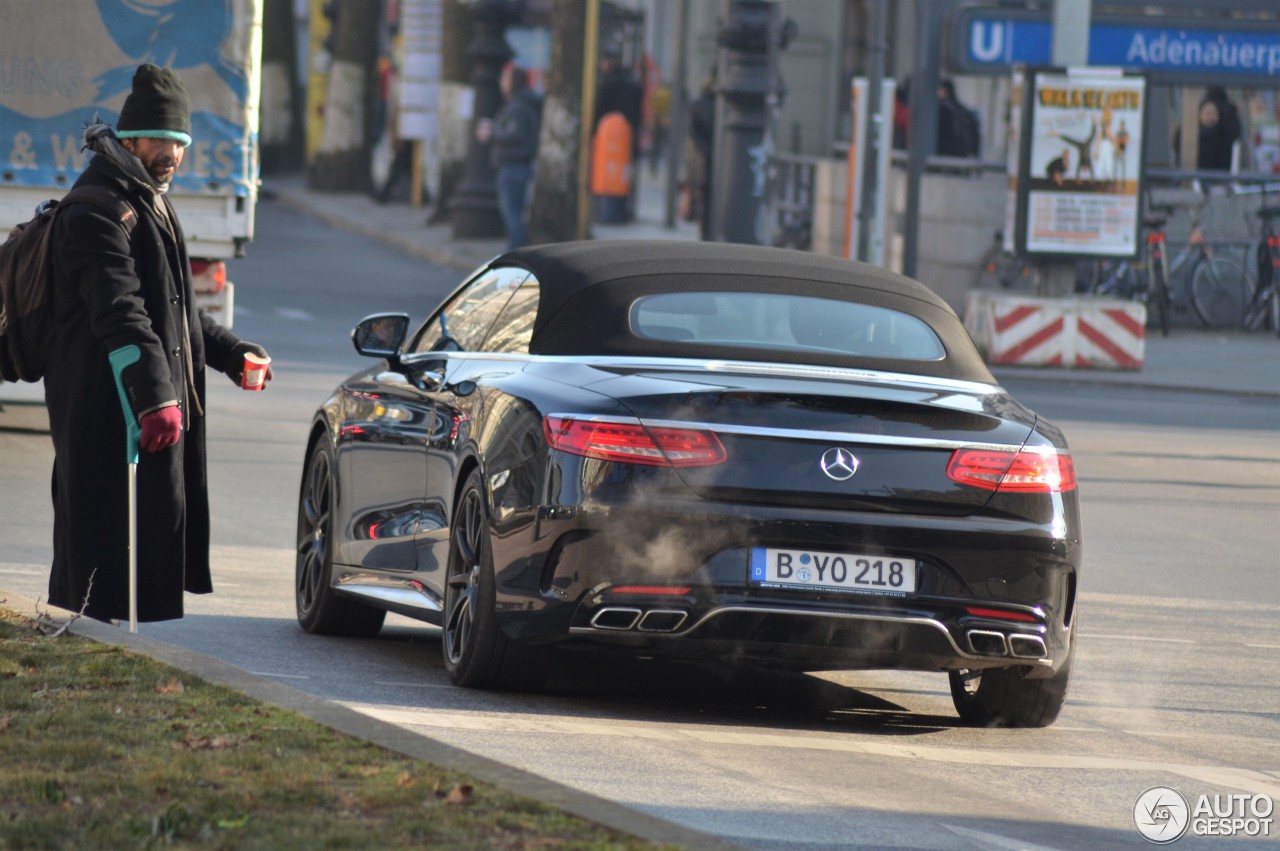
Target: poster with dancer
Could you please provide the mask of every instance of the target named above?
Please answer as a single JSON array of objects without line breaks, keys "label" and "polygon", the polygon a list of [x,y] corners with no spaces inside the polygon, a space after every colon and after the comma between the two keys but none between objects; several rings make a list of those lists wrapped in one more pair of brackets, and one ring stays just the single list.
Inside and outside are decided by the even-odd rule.
[{"label": "poster with dancer", "polygon": [[1139,74],[1127,74],[1118,69],[1086,68],[1033,72],[1031,79],[1023,143],[1028,145],[1020,203],[1026,254],[1133,257],[1139,252],[1142,170],[1142,136],[1146,103],[1146,78]]}]

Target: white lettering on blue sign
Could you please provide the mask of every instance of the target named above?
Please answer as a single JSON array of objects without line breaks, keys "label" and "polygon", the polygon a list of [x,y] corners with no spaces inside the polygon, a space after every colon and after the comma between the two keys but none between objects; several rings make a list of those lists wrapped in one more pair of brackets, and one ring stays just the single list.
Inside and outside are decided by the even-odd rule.
[{"label": "white lettering on blue sign", "polygon": [[[1144,27],[1139,25],[1101,22],[1091,24],[1088,61],[1090,65],[1127,67],[1160,72],[1203,73],[1212,78],[1233,77],[1280,78],[1280,31],[1261,22],[1253,29],[1216,30],[1205,28]],[[1050,63],[1052,59],[1052,24],[1045,20],[1000,18],[979,13],[968,20],[967,60],[974,65],[1003,66],[1019,63],[1033,65]]]},{"label": "white lettering on blue sign", "polygon": [[1199,33],[1181,31],[1175,32],[1161,31],[1152,38],[1151,31],[1134,31],[1124,63],[1141,67],[1178,67],[1212,69],[1239,69],[1243,71],[1262,71],[1271,76],[1280,72],[1280,43],[1261,41],[1253,42],[1227,38],[1220,34],[1206,39]]},{"label": "white lettering on blue sign", "polygon": [[973,57],[977,60],[983,62],[1008,62],[1009,58],[1006,54],[1005,44],[1012,39],[1006,39],[1006,23],[998,21],[975,21],[971,31],[970,50]]}]

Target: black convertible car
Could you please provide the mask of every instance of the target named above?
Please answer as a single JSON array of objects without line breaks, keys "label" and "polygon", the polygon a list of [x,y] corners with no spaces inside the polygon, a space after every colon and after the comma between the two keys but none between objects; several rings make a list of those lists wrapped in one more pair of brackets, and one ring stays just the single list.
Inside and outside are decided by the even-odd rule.
[{"label": "black convertible car", "polygon": [[543,684],[556,645],[587,642],[649,655],[696,656],[805,670],[896,668],[948,672],[956,709],[967,723],[1047,726],[1064,703],[1074,648],[1073,626],[1082,548],[1076,477],[1063,434],[998,387],[954,312],[926,286],[875,267],[783,249],[687,242],[599,241],[531,247],[505,253],[473,274],[411,334],[406,314],[370,315],[352,332],[356,350],[378,362],[343,383],[314,416],[300,492],[296,592],[298,620],[310,633],[372,635],[389,610],[441,626],[444,662],[454,682],[470,687],[532,689]]}]

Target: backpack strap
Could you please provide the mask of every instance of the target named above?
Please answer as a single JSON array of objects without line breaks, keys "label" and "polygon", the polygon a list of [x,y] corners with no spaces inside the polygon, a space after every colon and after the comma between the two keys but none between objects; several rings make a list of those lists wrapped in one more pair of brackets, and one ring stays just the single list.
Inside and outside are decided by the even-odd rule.
[{"label": "backpack strap", "polygon": [[119,223],[128,240],[138,222],[136,210],[125,198],[103,186],[93,185],[85,185],[72,188],[59,202],[59,207],[74,202],[84,202],[96,207]]}]

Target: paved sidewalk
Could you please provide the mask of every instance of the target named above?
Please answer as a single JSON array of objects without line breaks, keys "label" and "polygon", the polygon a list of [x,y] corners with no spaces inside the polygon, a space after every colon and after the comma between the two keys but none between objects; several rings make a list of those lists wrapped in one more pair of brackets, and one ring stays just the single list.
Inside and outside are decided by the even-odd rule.
[{"label": "paved sidewalk", "polygon": [[[999,367],[992,370],[1001,381],[1011,378],[1078,383],[1101,383],[1246,395],[1280,397],[1280,339],[1270,333],[1214,332],[1176,328],[1170,337],[1147,337],[1144,367],[1136,371],[1026,367]],[[378,204],[366,195],[316,193],[307,189],[302,175],[264,179],[264,193],[289,208],[321,220],[334,227],[361,234],[383,242],[420,259],[468,273],[505,250],[504,240],[455,240],[448,224],[427,225],[430,208],[415,209],[405,204]],[[620,225],[593,225],[593,237],[599,239],[698,239],[697,228],[693,223],[678,222],[674,228],[665,227],[665,187],[660,178],[644,174],[638,192],[636,221]]]}]

